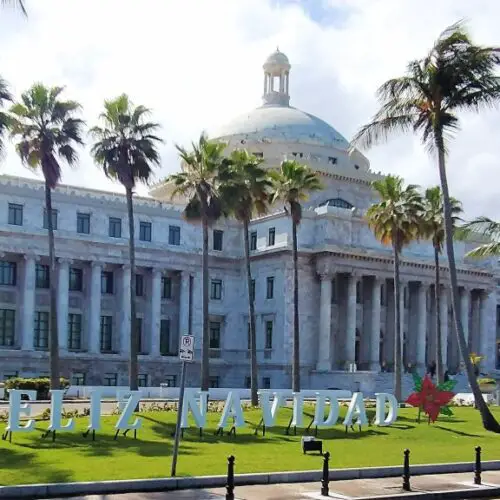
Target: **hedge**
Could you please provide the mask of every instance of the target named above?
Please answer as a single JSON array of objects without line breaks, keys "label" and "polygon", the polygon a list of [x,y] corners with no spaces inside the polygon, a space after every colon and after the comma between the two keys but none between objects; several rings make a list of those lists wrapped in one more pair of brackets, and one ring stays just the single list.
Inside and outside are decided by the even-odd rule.
[{"label": "hedge", "polygon": [[[36,390],[38,400],[44,400],[49,399],[50,382],[50,378],[25,378],[15,377],[17,378],[12,378],[5,381],[5,393],[6,397],[10,389],[27,390]],[[60,389],[67,389],[70,385],[69,381],[64,378],[60,378]]]}]

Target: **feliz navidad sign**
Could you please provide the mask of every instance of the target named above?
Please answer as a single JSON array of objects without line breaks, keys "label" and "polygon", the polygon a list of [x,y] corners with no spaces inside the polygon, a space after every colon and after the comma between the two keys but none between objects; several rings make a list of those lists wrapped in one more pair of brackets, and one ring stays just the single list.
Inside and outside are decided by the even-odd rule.
[{"label": "feliz navidad sign", "polygon": [[[279,408],[285,406],[291,399],[293,412],[291,426],[299,427],[303,426],[303,412],[305,400],[312,397],[315,401],[315,415],[312,425],[322,428],[335,426],[339,418],[340,400],[349,400],[348,408],[342,425],[347,426],[368,424],[363,394],[359,392],[352,393],[344,390],[328,390],[293,392],[289,390],[264,390],[258,392],[263,425],[270,427],[275,425]],[[10,390],[9,395],[9,411],[8,422],[3,439],[9,434],[35,431],[35,420],[31,418],[31,408],[29,402],[36,400],[36,391],[26,390]],[[208,391],[186,388],[182,406],[181,425],[183,429],[189,427],[188,416],[191,414],[196,426],[202,429],[206,427],[208,408]],[[120,414],[115,425],[116,432],[141,429],[142,419],[133,415],[140,401],[140,391],[117,390],[117,398]],[[239,428],[246,426],[241,401],[241,397],[238,391],[229,391],[217,428],[222,429],[229,425]],[[74,430],[75,422],[73,418],[63,419],[63,404],[64,390],[51,390],[50,424],[46,432],[69,432]],[[389,426],[397,420],[398,402],[392,394],[378,392],[375,396],[375,426]],[[90,405],[89,420],[86,433],[99,431],[101,427],[101,405],[104,388],[95,388],[90,395]],[[23,396],[29,400],[23,402]]]}]

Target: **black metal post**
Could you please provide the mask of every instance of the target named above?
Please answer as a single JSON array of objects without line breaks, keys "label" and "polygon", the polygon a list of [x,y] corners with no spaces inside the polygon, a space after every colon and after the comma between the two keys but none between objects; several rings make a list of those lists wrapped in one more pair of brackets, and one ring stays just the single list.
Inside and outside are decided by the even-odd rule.
[{"label": "black metal post", "polygon": [[226,496],[226,500],[234,500],[234,467],[235,457],[231,455],[231,456],[228,457],[228,470],[227,475]]},{"label": "black metal post", "polygon": [[478,485],[482,485],[481,474],[482,470],[481,461],[481,448],[482,447],[478,446],[475,449],[475,457],[474,478],[474,484]]},{"label": "black metal post", "polygon": [[330,456],[329,452],[326,452],[323,457],[324,457],[323,464],[323,471],[321,483],[321,495],[324,496],[329,496],[329,460]]},{"label": "black metal post", "polygon": [[409,460],[410,450],[405,448],[404,453],[403,475],[403,490],[406,491],[411,491],[410,480],[410,465]]}]

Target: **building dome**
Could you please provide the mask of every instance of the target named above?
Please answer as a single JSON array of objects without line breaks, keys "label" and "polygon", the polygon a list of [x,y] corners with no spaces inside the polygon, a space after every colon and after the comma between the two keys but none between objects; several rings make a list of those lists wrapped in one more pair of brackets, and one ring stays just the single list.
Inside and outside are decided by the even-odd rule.
[{"label": "building dome", "polygon": [[276,51],[269,55],[264,64],[263,67],[265,69],[271,68],[279,66],[290,68],[291,67],[289,61],[288,57],[277,48]]}]

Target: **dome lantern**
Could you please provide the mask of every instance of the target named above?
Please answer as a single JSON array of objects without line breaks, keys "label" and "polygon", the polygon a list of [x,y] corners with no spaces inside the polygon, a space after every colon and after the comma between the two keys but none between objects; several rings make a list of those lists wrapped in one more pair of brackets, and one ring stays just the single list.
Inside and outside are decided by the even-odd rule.
[{"label": "dome lantern", "polygon": [[270,55],[266,60],[263,66],[264,72],[264,85],[263,104],[289,106],[289,73],[291,66],[286,55],[277,48],[275,52]]}]

